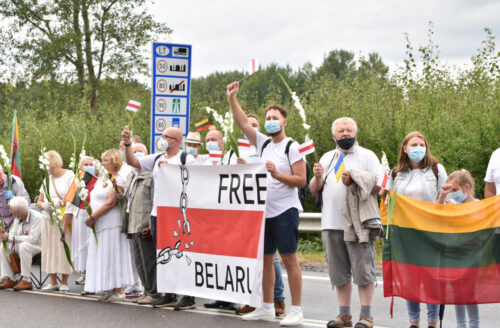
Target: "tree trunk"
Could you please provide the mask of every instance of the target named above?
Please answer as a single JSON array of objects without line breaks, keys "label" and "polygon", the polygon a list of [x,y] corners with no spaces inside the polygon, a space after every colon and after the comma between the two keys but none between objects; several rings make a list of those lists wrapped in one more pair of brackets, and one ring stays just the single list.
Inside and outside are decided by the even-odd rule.
[{"label": "tree trunk", "polygon": [[94,67],[92,53],[92,46],[91,41],[92,33],[90,29],[90,25],[89,21],[87,0],[81,0],[82,10],[82,16],[84,25],[85,47],[86,62],[88,75],[88,78],[90,85],[88,89],[88,98],[89,104],[92,110],[96,113],[97,111],[97,104],[98,86],[99,82],[96,77]]},{"label": "tree trunk", "polygon": [[74,38],[73,42],[75,47],[76,55],[76,61],[75,65],[77,72],[77,76],[80,89],[82,94],[85,90],[85,74],[83,54],[82,45],[82,35],[79,23],[80,7],[80,0],[73,0],[73,22]]}]

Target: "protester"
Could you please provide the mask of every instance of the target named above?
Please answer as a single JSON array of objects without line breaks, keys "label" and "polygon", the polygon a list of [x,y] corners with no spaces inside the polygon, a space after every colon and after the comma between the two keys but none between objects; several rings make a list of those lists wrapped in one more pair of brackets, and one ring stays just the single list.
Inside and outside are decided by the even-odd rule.
[{"label": "protester", "polygon": [[[132,250],[136,268],[144,289],[143,295],[133,301],[142,305],[151,304],[159,300],[160,296],[157,292],[156,283],[156,249],[151,235],[150,220],[150,216],[153,204],[154,185],[151,171],[142,171],[139,169],[133,168],[126,181],[123,194],[118,194],[122,200],[122,233],[128,234],[133,242]],[[140,143],[134,143],[131,147],[135,157],[140,158],[148,154],[146,146]]]},{"label": "protester", "polygon": [[[10,226],[14,218],[9,210],[8,201],[15,196],[21,196],[27,200],[28,204],[31,202],[30,197],[21,179],[16,176],[10,176],[5,172],[3,170],[0,165],[0,213],[3,217],[7,229]],[[10,184],[10,191],[9,188],[9,182]]]},{"label": "protester", "polygon": [[122,288],[133,283],[133,276],[131,260],[130,247],[125,234],[120,233],[122,223],[120,210],[115,197],[115,187],[122,193],[125,177],[119,175],[123,160],[118,150],[112,149],[102,154],[101,158],[103,167],[108,171],[108,176],[100,177],[95,184],[90,196],[90,204],[92,208],[92,215],[88,215],[85,222],[88,227],[94,227],[97,235],[97,241],[93,234],[89,237],[88,255],[86,269],[86,280],[84,290],[89,293],[96,293],[105,292],[99,299],[100,301],[107,302],[124,299],[125,295]]},{"label": "protester", "polygon": [[[277,253],[275,253],[274,260],[275,279],[274,292],[274,306],[276,317],[285,314],[285,309],[284,286],[282,277],[281,264]],[[252,145],[245,151],[240,150],[240,157],[236,159],[238,164],[256,163],[261,160],[254,145]],[[260,132],[260,122],[257,116],[253,114],[247,114],[248,122],[256,132]],[[236,314],[246,314],[254,311],[256,308],[246,305],[236,310]]]},{"label": "protester", "polygon": [[280,324],[285,325],[300,325],[303,321],[301,305],[302,283],[301,270],[296,256],[298,236],[299,211],[302,211],[297,188],[303,187],[306,183],[306,164],[299,152],[299,146],[297,142],[292,143],[288,156],[285,152],[286,145],[290,139],[286,137],[285,128],[287,123],[286,118],[286,111],[281,105],[271,105],[266,110],[266,120],[265,129],[270,138],[252,128],[246,115],[238,103],[236,96],[239,89],[239,82],[233,82],[227,86],[227,95],[233,116],[241,131],[256,148],[262,159],[266,161],[266,167],[269,173],[267,183],[266,221],[264,243],[263,300],[263,305],[254,311],[243,316],[242,320],[255,320],[276,318],[273,299],[273,292],[275,276],[273,262],[276,249],[280,252],[283,261],[287,270],[288,277],[292,300],[292,306]]},{"label": "protester", "polygon": [[201,165],[205,163],[208,157],[208,155],[206,154],[200,155],[199,152],[202,145],[201,138],[200,134],[197,132],[189,132],[186,138],[185,143],[185,149],[186,153],[191,155],[195,158],[195,162],[197,165]]},{"label": "protester", "polygon": [[[448,204],[456,204],[479,201],[474,196],[474,180],[469,171],[462,169],[451,173],[448,177],[445,184],[441,187],[441,192],[437,202],[441,204],[447,203]],[[467,328],[467,313],[469,317],[469,328],[479,328],[479,308],[478,304],[471,304],[469,305],[455,305],[455,309],[457,322],[457,328]]]},{"label": "protester", "polygon": [[33,288],[30,281],[32,261],[33,256],[41,252],[41,224],[42,215],[36,211],[29,209],[29,204],[24,197],[15,196],[10,201],[10,212],[15,219],[8,233],[0,227],[0,241],[8,241],[8,247],[11,255],[14,251],[19,255],[20,263],[20,277],[16,278],[13,272],[4,248],[1,249],[0,256],[1,269],[0,274],[3,281],[0,285],[0,289],[11,288],[15,290],[30,290]]},{"label": "protester", "polygon": [[[410,133],[404,138],[399,152],[398,161],[389,178],[389,183],[390,189],[395,190],[400,194],[425,202],[435,203],[437,200],[442,187],[445,183],[447,176],[445,169],[432,155],[427,141],[422,133],[414,131]],[[419,327],[420,315],[420,303],[407,300],[407,308],[411,324],[411,328]],[[435,304],[427,304],[427,312],[428,326],[433,328],[437,327],[439,305]]]},{"label": "protester", "polygon": [[489,162],[484,180],[485,181],[484,196],[486,198],[492,197],[500,194],[500,147],[492,153],[492,154]]},{"label": "protester", "polygon": [[[42,210],[43,218],[41,225],[42,257],[42,271],[47,272],[50,278],[50,283],[42,288],[43,291],[52,291],[56,290],[65,291],[69,291],[68,282],[68,276],[72,273],[72,269],[67,259],[63,244],[60,239],[61,235],[57,222],[52,216],[60,213],[64,213],[63,222],[63,230],[68,232],[68,228],[73,219],[74,206],[68,202],[64,201],[64,197],[70,188],[73,182],[74,176],[73,172],[62,168],[63,164],[61,156],[55,150],[50,150],[44,155],[48,157],[49,165],[49,183],[46,187],[49,191],[50,196],[56,208],[53,208],[52,204],[45,198],[44,184],[40,189],[40,194],[37,201],[37,207]],[[72,245],[71,238],[71,233],[65,233],[65,240],[68,245]],[[57,272],[62,275],[60,287],[57,284]]]},{"label": "protester", "polygon": [[[91,229],[85,225],[85,221],[87,214],[85,208],[77,208],[75,213],[71,231],[72,236],[71,251],[73,264],[76,272],[81,272],[82,274],[74,282],[79,285],[84,285],[85,281],[85,273],[87,260],[88,244],[88,240],[91,233]],[[94,159],[88,156],[84,156],[80,161],[79,168],[92,175],[96,174]]]},{"label": "protester", "polygon": [[[352,118],[344,117],[335,120],[332,125],[332,137],[337,146],[322,156],[319,163],[315,163],[313,170],[314,176],[311,180],[310,185],[311,192],[322,200],[322,236],[325,253],[325,258],[328,264],[330,279],[333,288],[337,287],[337,296],[339,304],[339,313],[337,318],[328,322],[327,327],[352,327],[351,303],[352,281],[358,286],[361,307],[360,319],[354,327],[359,328],[373,327],[373,318],[371,312],[371,306],[374,294],[374,284],[376,280],[375,265],[375,257],[376,253],[373,240],[365,242],[355,241],[346,241],[346,234],[343,223],[343,214],[346,210],[345,205],[348,190],[347,186],[352,184],[351,170],[357,170],[377,176],[381,173],[382,168],[376,155],[371,151],[358,145],[356,140],[357,132],[357,124]],[[336,164],[341,158],[341,153],[346,171],[342,175],[342,182],[337,182],[335,171]],[[374,184],[370,193],[375,194],[380,189]]]},{"label": "protester", "polygon": [[[138,158],[136,158],[131,147],[131,133],[126,125],[122,133],[122,137],[124,142],[126,162],[131,166],[142,171],[151,171],[153,176],[153,183],[157,185],[162,182],[156,181],[158,178],[158,171],[159,165],[170,163],[171,164],[181,164],[181,156],[180,145],[182,141],[182,131],[178,128],[171,127],[166,129],[161,137],[158,141],[157,147],[162,152],[159,154],[152,154]],[[184,296],[177,304],[177,298],[175,294],[167,294],[156,302],[151,304],[156,307],[170,307],[174,306],[174,309],[179,310],[191,309],[196,307],[195,298],[190,296]],[[157,210],[159,195],[156,195],[157,189],[155,189],[154,201],[150,219],[152,237],[156,248],[156,232]],[[186,154],[186,164],[193,164],[194,160],[193,156]]]}]

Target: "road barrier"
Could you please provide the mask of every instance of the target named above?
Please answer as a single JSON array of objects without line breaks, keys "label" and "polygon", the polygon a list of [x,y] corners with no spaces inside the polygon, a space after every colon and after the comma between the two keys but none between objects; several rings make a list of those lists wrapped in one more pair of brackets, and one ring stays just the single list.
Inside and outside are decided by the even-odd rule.
[{"label": "road barrier", "polygon": [[320,233],[321,231],[321,213],[311,213],[313,212],[308,213],[304,212],[299,215],[300,219],[299,224],[299,232],[316,233]]}]

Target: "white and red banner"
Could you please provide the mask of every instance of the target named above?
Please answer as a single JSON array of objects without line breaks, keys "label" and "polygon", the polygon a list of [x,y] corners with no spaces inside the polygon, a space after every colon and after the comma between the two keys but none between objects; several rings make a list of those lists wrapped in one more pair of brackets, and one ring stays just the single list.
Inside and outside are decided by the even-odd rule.
[{"label": "white and red banner", "polygon": [[314,153],[315,149],[315,147],[312,139],[310,139],[299,146],[299,152],[300,154],[305,156],[309,154]]},{"label": "white and red banner", "polygon": [[162,165],[158,171],[158,180],[163,182],[154,186],[160,189],[157,195],[162,195],[157,211],[157,282],[158,292],[173,293],[259,306],[262,298],[263,244],[265,219],[264,217],[267,173],[264,164],[220,166],[185,166],[184,172],[179,165]]},{"label": "white and red banner", "polygon": [[141,103],[133,100],[129,100],[128,105],[127,103],[126,109],[131,111],[136,112],[139,110]]}]

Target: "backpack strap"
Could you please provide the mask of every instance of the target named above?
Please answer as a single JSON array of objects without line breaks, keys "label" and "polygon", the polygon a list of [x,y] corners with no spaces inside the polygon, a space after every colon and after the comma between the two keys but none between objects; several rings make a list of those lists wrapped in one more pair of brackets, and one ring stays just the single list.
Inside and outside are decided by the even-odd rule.
[{"label": "backpack strap", "polygon": [[290,139],[287,143],[285,150],[285,155],[286,153],[287,157],[290,167],[292,166],[290,162],[289,155],[289,153],[291,145],[294,141],[293,139]]},{"label": "backpack strap", "polygon": [[261,152],[260,157],[262,157],[263,153],[264,150],[271,141],[270,137],[269,139],[267,139],[264,143],[261,148]]}]

